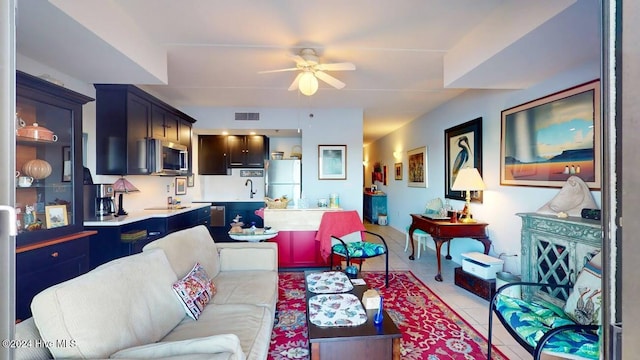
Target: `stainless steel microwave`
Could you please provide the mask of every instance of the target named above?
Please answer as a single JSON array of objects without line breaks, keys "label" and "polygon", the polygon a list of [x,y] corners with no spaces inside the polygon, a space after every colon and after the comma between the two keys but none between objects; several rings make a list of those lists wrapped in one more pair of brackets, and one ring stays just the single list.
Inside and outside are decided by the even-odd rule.
[{"label": "stainless steel microwave", "polygon": [[188,171],[188,150],[186,146],[172,142],[158,139],[149,139],[147,145],[147,152],[149,168],[151,175],[163,175],[167,176],[176,175],[187,175]]}]

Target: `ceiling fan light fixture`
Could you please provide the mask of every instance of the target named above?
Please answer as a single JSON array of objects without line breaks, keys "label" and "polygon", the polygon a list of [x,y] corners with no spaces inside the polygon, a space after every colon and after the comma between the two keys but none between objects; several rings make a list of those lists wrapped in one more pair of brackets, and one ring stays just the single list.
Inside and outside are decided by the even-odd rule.
[{"label": "ceiling fan light fixture", "polygon": [[299,80],[298,84],[300,92],[305,95],[308,96],[315,94],[318,89],[318,81],[312,72],[307,71],[302,74]]}]

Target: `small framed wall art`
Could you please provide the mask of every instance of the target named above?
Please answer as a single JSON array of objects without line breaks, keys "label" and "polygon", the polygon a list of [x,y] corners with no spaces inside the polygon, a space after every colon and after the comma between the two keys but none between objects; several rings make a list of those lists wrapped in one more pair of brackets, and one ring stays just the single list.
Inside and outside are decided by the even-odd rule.
[{"label": "small framed wall art", "polygon": [[347,145],[318,145],[318,178],[321,180],[346,180],[346,157]]},{"label": "small framed wall art", "polygon": [[403,168],[402,164],[400,161],[399,163],[395,163],[395,180],[402,180],[403,176],[402,168]]},{"label": "small framed wall art", "polygon": [[424,145],[423,147],[418,148],[408,151],[408,187],[428,187],[426,168],[427,170],[427,149]]},{"label": "small framed wall art", "polygon": [[176,177],[175,180],[175,195],[186,195],[187,191],[187,177]]}]

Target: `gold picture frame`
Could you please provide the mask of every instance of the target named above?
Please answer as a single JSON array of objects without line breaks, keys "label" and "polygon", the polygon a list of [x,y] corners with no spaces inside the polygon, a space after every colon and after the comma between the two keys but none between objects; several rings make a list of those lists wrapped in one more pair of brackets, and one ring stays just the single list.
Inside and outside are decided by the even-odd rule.
[{"label": "gold picture frame", "polygon": [[402,180],[403,178],[403,163],[401,162],[397,163],[395,163],[395,180]]},{"label": "gold picture frame", "polygon": [[45,207],[45,215],[46,227],[49,229],[58,227],[67,226],[68,224],[67,205],[49,205]]},{"label": "gold picture frame", "polygon": [[427,175],[427,150],[426,146],[425,146],[414,149],[407,151],[408,161],[408,187],[419,187],[424,188],[428,187]]},{"label": "gold picture frame", "polygon": [[580,177],[592,190],[599,190],[601,186],[601,130],[600,107],[600,80],[595,80],[502,111],[501,142],[500,185],[546,187],[563,187],[570,176]]}]

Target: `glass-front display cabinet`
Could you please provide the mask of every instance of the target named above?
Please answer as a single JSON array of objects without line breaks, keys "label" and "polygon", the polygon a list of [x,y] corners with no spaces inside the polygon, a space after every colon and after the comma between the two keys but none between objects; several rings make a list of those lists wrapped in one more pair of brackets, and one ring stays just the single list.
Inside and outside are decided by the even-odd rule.
[{"label": "glass-front display cabinet", "polygon": [[16,245],[22,246],[71,234],[83,230],[82,192],[83,187],[82,144],[82,106],[93,99],[53,83],[25,73],[16,72],[16,175],[15,204],[19,232]]}]

